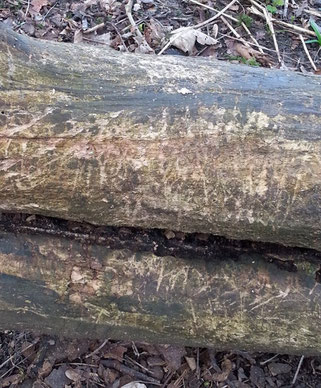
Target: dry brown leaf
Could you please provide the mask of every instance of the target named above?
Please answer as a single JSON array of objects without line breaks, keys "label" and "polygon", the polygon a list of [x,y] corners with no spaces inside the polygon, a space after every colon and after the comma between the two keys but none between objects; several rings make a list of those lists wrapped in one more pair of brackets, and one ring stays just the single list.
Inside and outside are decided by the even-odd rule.
[{"label": "dry brown leaf", "polygon": [[158,345],[157,348],[163,356],[168,365],[170,369],[175,370],[179,369],[181,365],[182,361],[182,357],[186,355],[186,351],[184,347],[169,345]]},{"label": "dry brown leaf", "polygon": [[214,373],[212,379],[217,382],[222,382],[226,380],[232,370],[232,362],[228,359],[226,358],[223,362],[222,360],[221,366],[222,372],[220,373]]},{"label": "dry brown leaf", "polygon": [[32,10],[37,13],[39,13],[42,7],[47,5],[48,4],[48,0],[32,0],[31,3]]},{"label": "dry brown leaf", "polygon": [[43,378],[49,375],[51,372],[53,368],[55,361],[56,360],[52,360],[46,359],[43,363],[41,367],[38,371],[38,377]]},{"label": "dry brown leaf", "polygon": [[115,359],[121,362],[122,362],[124,354],[127,350],[127,348],[123,346],[119,345],[111,345],[111,346],[104,354],[104,358],[106,358]]},{"label": "dry brown leaf", "polygon": [[165,38],[166,29],[157,21],[153,19],[151,19],[149,24],[145,27],[144,33],[147,43],[153,48],[159,47],[161,43]]},{"label": "dry brown leaf", "polygon": [[21,382],[22,375],[20,374],[16,374],[9,376],[1,380],[3,381],[0,382],[1,386],[2,387],[6,387],[13,386]]},{"label": "dry brown leaf", "polygon": [[248,60],[252,58],[255,58],[258,62],[264,66],[271,66],[272,62],[272,60],[267,54],[263,54],[260,52],[249,47],[247,47],[241,43],[233,40],[226,40],[226,44],[230,52],[234,55],[240,56]]}]

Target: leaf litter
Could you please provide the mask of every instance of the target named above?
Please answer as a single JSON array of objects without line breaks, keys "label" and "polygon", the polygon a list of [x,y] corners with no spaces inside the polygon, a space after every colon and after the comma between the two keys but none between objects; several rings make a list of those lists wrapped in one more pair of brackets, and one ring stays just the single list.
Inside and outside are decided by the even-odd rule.
[{"label": "leaf litter", "polygon": [[321,46],[317,43],[307,43],[304,49],[300,36],[307,42],[315,40],[316,36],[311,26],[311,20],[319,29],[321,25],[321,7],[317,0],[277,1],[267,0],[260,2],[253,0],[228,2],[221,0],[132,0],[128,1],[106,0],[59,1],[55,0],[10,0],[0,2],[0,19],[20,32],[43,39],[111,47],[115,50],[151,54],[197,56],[213,57],[219,60],[232,61],[254,66],[286,69],[299,72],[320,74],[321,65]]}]

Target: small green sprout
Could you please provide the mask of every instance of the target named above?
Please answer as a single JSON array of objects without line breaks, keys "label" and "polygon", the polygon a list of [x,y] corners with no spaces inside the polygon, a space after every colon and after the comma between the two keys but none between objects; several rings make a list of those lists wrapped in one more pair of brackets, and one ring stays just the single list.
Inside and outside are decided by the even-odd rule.
[{"label": "small green sprout", "polygon": [[258,67],[262,65],[253,57],[248,59],[247,59],[241,56],[236,56],[230,55],[225,57],[231,61],[237,61],[243,64],[245,64],[251,66]]},{"label": "small green sprout", "polygon": [[246,14],[243,13],[238,16],[238,25],[241,25],[243,23],[249,28],[251,27],[253,20],[251,17]]},{"label": "small green sprout", "polygon": [[310,23],[310,25],[314,31],[316,35],[317,39],[314,39],[306,41],[305,43],[318,43],[321,47],[321,35],[320,30],[318,26],[315,22],[311,20]]},{"label": "small green sprout", "polygon": [[284,0],[272,0],[270,4],[268,4],[266,8],[267,8],[267,9],[271,14],[275,14],[277,11],[277,7],[285,5],[284,4]]}]

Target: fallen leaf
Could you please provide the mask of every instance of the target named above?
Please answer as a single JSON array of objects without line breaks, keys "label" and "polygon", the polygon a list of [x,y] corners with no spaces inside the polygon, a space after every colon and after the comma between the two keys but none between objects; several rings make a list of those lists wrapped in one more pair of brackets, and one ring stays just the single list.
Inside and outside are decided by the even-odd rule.
[{"label": "fallen leaf", "polygon": [[218,34],[218,25],[216,24],[214,24],[212,30],[212,34],[214,38],[216,38]]},{"label": "fallen leaf", "polygon": [[290,372],[292,368],[291,365],[284,363],[270,363],[268,366],[269,370],[272,375],[272,376],[276,376],[280,374],[288,373]]},{"label": "fallen leaf", "polygon": [[39,13],[42,7],[47,5],[48,4],[48,0],[32,0],[31,2],[31,6],[34,12]]},{"label": "fallen leaf", "polygon": [[111,42],[111,33],[109,32],[99,35],[96,35],[94,38],[95,41],[105,44],[109,46],[110,46]]},{"label": "fallen leaf", "polygon": [[128,350],[126,347],[119,345],[113,346],[115,345],[110,345],[110,348],[105,352],[103,357],[107,359],[115,359],[121,362],[123,361],[124,353]]},{"label": "fallen leaf", "polygon": [[81,377],[81,373],[73,369],[69,369],[65,371],[65,374],[68,379],[75,382],[80,381],[82,376]]},{"label": "fallen leaf", "polygon": [[184,347],[175,346],[169,345],[158,345],[157,348],[163,356],[169,367],[173,370],[178,370],[181,365],[182,361],[182,357],[185,356],[186,352]]},{"label": "fallen leaf", "polygon": [[83,40],[83,36],[82,31],[78,29],[78,30],[75,31],[73,39],[73,43],[81,43]]},{"label": "fallen leaf", "polygon": [[177,32],[177,33],[173,35],[172,40],[172,45],[178,48],[184,52],[189,52],[187,53],[192,54],[196,41],[202,45],[213,45],[217,43],[217,40],[197,30],[191,29],[186,28]]},{"label": "fallen leaf", "polygon": [[234,55],[240,56],[248,60],[252,58],[254,58],[263,66],[269,67],[272,65],[272,61],[271,57],[266,54],[262,54],[262,53],[250,47],[248,47],[240,43],[233,40],[227,39],[225,42],[228,48],[230,53]]},{"label": "fallen leaf", "polygon": [[112,12],[116,7],[121,5],[121,3],[115,0],[99,0],[99,3],[102,9],[105,9],[105,11],[110,12]]},{"label": "fallen leaf", "polygon": [[133,381],[135,382],[131,382],[122,386],[122,388],[147,388],[146,385],[138,382]]},{"label": "fallen leaf", "polygon": [[3,379],[2,379],[1,383],[1,387],[6,387],[13,386],[21,382],[21,378],[22,378],[21,374],[16,374],[9,376]]},{"label": "fallen leaf", "polygon": [[192,371],[195,371],[196,369],[196,362],[194,358],[192,357],[185,357],[185,359],[189,367]]},{"label": "fallen leaf", "polygon": [[146,27],[144,31],[145,38],[148,44],[153,48],[160,46],[162,42],[165,38],[166,30],[166,28],[159,23],[159,22],[154,19],[151,19],[149,23]]},{"label": "fallen leaf", "polygon": [[217,43],[217,40],[202,32],[197,30],[194,30],[194,31],[196,38],[197,42],[202,45],[213,45]]},{"label": "fallen leaf", "polygon": [[221,368],[222,372],[220,373],[214,373],[212,379],[217,382],[222,382],[226,380],[232,370],[232,362],[228,359],[227,358],[221,362]]}]

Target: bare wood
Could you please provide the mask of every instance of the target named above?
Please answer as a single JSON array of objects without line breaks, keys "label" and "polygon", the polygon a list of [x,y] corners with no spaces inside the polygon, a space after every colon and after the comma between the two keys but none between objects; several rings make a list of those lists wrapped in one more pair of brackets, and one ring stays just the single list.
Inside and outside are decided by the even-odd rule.
[{"label": "bare wood", "polygon": [[310,255],[302,257],[294,255],[297,272],[288,272],[267,261],[264,255],[250,255],[240,252],[238,256],[218,260],[186,259],[171,256],[159,257],[149,252],[110,249],[105,246],[39,234],[35,235],[0,231],[0,330],[15,328],[70,336],[140,340],[158,343],[179,343],[198,346],[213,346],[217,349],[240,349],[244,350],[306,354],[320,354],[321,344],[320,331],[321,285],[314,280],[314,275],[320,264],[307,261]]},{"label": "bare wood", "polygon": [[20,36],[0,25],[0,210],[35,213],[105,225],[124,225],[218,234],[231,238],[269,241],[289,245],[321,249],[321,78],[288,72],[231,65],[202,58],[185,58],[122,54],[101,48],[41,41]]}]

